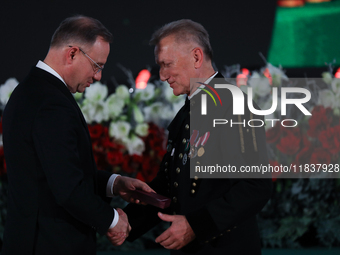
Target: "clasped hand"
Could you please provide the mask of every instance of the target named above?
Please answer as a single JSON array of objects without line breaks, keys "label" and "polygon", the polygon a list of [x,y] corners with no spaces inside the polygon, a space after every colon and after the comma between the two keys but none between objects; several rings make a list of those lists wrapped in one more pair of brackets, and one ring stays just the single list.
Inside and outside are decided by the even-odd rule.
[{"label": "clasped hand", "polygon": [[119,215],[119,220],[117,224],[114,228],[110,228],[107,232],[107,234],[106,234],[108,239],[114,246],[118,246],[122,244],[128,236],[130,231],[131,231],[131,227],[128,221],[128,217],[127,216],[123,210],[119,208],[116,209]]}]

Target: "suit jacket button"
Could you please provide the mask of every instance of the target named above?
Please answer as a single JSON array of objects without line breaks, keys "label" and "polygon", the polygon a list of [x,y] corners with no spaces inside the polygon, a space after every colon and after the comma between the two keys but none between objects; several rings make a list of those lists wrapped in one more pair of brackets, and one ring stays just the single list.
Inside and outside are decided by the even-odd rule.
[{"label": "suit jacket button", "polygon": [[198,180],[198,177],[196,176],[193,178],[196,180]]},{"label": "suit jacket button", "polygon": [[194,194],[195,192],[194,188],[193,190],[192,188],[191,193]]},{"label": "suit jacket button", "polygon": [[165,162],[165,166],[168,166],[168,162]]},{"label": "suit jacket button", "polygon": [[185,127],[186,130],[190,129],[189,128],[189,124],[186,124]]},{"label": "suit jacket button", "polygon": [[182,141],[183,145],[184,144],[186,143],[186,139],[184,138]]},{"label": "suit jacket button", "polygon": [[183,154],[181,152],[179,155],[179,159],[182,159],[183,158]]},{"label": "suit jacket button", "polygon": [[177,182],[174,182],[174,187],[177,188],[179,186]]},{"label": "suit jacket button", "polygon": [[166,168],[164,170],[166,174],[168,171],[168,169]]},{"label": "suit jacket button", "polygon": [[177,174],[181,173],[180,172],[180,168],[177,168],[176,171]]},{"label": "suit jacket button", "polygon": [[173,202],[176,203],[177,201],[177,197],[173,197]]},{"label": "suit jacket button", "polygon": [[197,184],[194,182],[192,184],[193,187],[196,187]]}]

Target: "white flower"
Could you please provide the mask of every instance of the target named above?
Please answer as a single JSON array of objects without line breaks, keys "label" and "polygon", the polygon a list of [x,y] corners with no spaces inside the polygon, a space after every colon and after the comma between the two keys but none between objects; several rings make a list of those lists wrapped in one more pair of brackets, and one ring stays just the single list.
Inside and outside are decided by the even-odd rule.
[{"label": "white flower", "polygon": [[325,108],[329,107],[334,108],[338,106],[338,101],[335,96],[333,92],[332,91],[328,89],[324,89],[319,91],[319,100],[318,104],[320,104],[324,106]]},{"label": "white flower", "polygon": [[18,84],[19,82],[14,78],[8,78],[5,83],[0,86],[0,103],[4,105],[7,104],[8,101],[10,96],[15,88]]},{"label": "white flower", "polygon": [[145,137],[148,133],[148,129],[149,127],[147,123],[140,123],[142,124],[137,124],[136,128],[135,129],[135,133],[138,135],[142,137]]},{"label": "white flower", "polygon": [[108,90],[107,86],[104,85],[99,82],[94,82],[96,83],[91,84],[91,86],[85,90],[85,98],[93,102],[105,101],[104,100],[108,94]]},{"label": "white flower", "polygon": [[117,95],[115,94],[111,94],[106,100],[105,102],[106,106],[107,114],[110,118],[114,118],[120,115],[121,114],[125,104],[123,99]]},{"label": "white flower", "polygon": [[286,76],[284,72],[281,68],[278,68],[274,66],[269,63],[268,63],[266,67],[266,69],[267,67],[272,78],[272,82],[273,86],[280,86],[282,82],[282,80],[288,81],[289,80],[287,76]]},{"label": "white flower", "polygon": [[325,83],[330,84],[332,83],[333,78],[331,73],[327,72],[323,72],[322,74],[323,80]]},{"label": "white flower", "polygon": [[271,87],[269,83],[269,81],[267,77],[261,77],[258,72],[253,72],[253,73],[249,81],[249,85],[253,88],[253,96],[256,95],[263,97],[267,95],[271,92]]},{"label": "white flower", "polygon": [[110,123],[109,132],[110,136],[115,138],[118,140],[122,141],[127,138],[131,129],[131,127],[130,123],[123,121],[118,121],[116,122],[112,122]]},{"label": "white flower", "polygon": [[85,118],[86,122],[90,124],[91,123],[95,121],[95,122],[100,123],[103,121],[104,121],[108,120],[108,116],[106,107],[108,107],[102,102],[97,102],[97,103],[86,100],[84,100],[84,102],[82,106],[81,105],[81,109]]},{"label": "white flower", "polygon": [[136,154],[138,155],[142,155],[142,154],[145,149],[145,145],[142,139],[134,135],[133,134],[131,138],[125,137],[127,138],[123,139],[123,142],[127,149],[130,155]]},{"label": "white flower", "polygon": [[133,112],[134,118],[137,123],[142,123],[144,121],[144,117],[143,114],[139,108],[135,105],[133,108]]},{"label": "white flower", "polygon": [[143,101],[147,101],[153,98],[155,94],[155,87],[152,83],[148,83],[146,88],[144,89],[136,89],[135,92],[135,98],[137,98],[137,100]]},{"label": "white flower", "polygon": [[156,102],[152,104],[148,106],[147,106],[143,109],[145,116],[145,121],[148,122],[156,120],[159,120],[164,112],[165,112],[164,107],[165,107],[163,103],[159,102]]},{"label": "white flower", "polygon": [[130,94],[128,89],[126,85],[119,85],[116,89],[116,95],[125,101],[128,101],[126,100],[130,99]]},{"label": "white flower", "polygon": [[162,91],[163,89],[163,94],[167,101],[169,101],[171,103],[175,103],[181,101],[184,96],[176,96],[173,94],[173,90],[170,86],[168,82],[163,82],[161,85]]},{"label": "white flower", "polygon": [[338,96],[340,96],[340,79],[336,78],[335,77],[331,83],[331,86],[334,93]]}]

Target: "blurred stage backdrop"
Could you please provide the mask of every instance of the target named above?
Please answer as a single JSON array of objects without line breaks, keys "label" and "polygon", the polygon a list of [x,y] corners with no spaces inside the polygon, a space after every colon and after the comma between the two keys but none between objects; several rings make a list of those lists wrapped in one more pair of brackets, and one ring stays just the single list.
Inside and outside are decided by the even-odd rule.
[{"label": "blurred stage backdrop", "polygon": [[[90,86],[84,94],[74,94],[87,120],[93,144],[94,155],[99,169],[135,177],[149,182],[156,174],[166,146],[166,127],[183,104],[185,97],[175,97],[167,84],[159,80],[157,67],[154,61],[153,48],[147,44],[153,31],[168,22],[184,18],[188,18],[201,23],[209,32],[214,53],[214,66],[227,78],[237,78],[242,89],[251,86],[255,95],[255,99],[263,109],[268,109],[273,87],[292,86],[292,78],[305,78],[304,86],[313,94],[307,108],[313,113],[311,117],[306,118],[293,111],[287,116],[299,120],[296,127],[287,129],[277,125],[266,128],[269,157],[271,165],[306,164],[316,163],[327,164],[340,164],[340,74],[338,70],[340,58],[340,25],[340,0],[329,1],[307,0],[269,0],[255,1],[251,0],[223,1],[101,1],[33,1],[5,1],[2,5],[0,15],[2,62],[0,76],[0,116],[13,89],[39,60],[43,60],[48,50],[51,36],[61,21],[70,15],[81,14],[99,19],[114,35],[110,56],[103,72],[103,80]],[[340,178],[326,179],[284,179],[273,175],[274,192],[270,201],[258,216],[264,254],[277,254],[277,248],[300,249],[289,253],[299,254],[307,249],[310,254],[318,254],[320,248],[340,247]],[[168,225],[164,224],[154,229],[135,242],[116,247],[111,246],[104,237],[98,237],[98,252],[115,250],[124,251],[149,251],[162,248],[153,241]],[[0,251],[3,230],[6,219],[7,183],[6,167],[1,138],[2,130],[0,121]],[[125,203],[117,198],[111,203],[116,207],[124,207]],[[338,249],[320,250],[324,254]],[[280,119],[280,112],[275,112],[274,117]]]}]

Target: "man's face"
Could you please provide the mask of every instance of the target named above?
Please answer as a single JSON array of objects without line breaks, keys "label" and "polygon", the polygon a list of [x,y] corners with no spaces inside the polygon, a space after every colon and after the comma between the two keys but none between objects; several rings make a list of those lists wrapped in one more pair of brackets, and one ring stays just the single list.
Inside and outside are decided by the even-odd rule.
[{"label": "man's face", "polygon": [[173,90],[174,95],[188,94],[189,96],[190,90],[190,78],[196,78],[197,74],[194,65],[194,58],[192,54],[194,47],[191,43],[179,43],[175,42],[175,38],[172,34],[162,39],[159,43],[155,48],[155,54],[156,62],[160,67],[160,80],[168,82]]},{"label": "man's face", "polygon": [[[102,72],[95,73],[96,68],[98,69],[94,63],[82,52],[78,50],[76,57],[78,58],[69,81],[67,84],[69,89],[72,93],[79,92],[84,92],[86,88],[96,81],[101,80]],[[88,56],[100,66],[102,66],[106,63],[108,55],[109,55],[110,49],[109,43],[104,41],[101,37],[98,37],[96,41],[91,48],[81,48]]]}]

